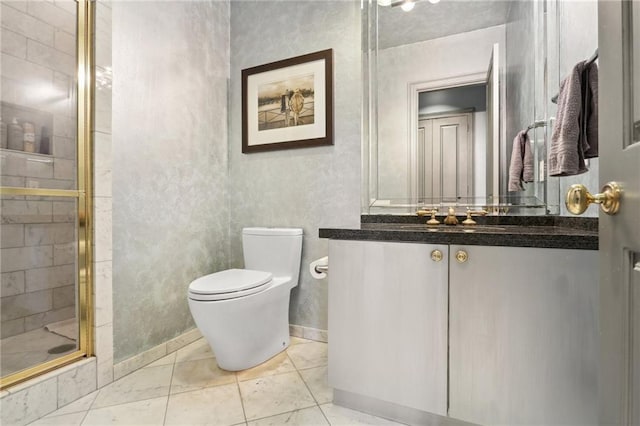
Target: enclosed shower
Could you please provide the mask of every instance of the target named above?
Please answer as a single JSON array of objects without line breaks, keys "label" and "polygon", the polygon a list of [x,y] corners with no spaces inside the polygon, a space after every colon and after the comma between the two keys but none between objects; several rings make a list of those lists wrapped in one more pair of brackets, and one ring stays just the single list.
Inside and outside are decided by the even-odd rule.
[{"label": "enclosed shower", "polygon": [[0,365],[3,388],[90,354],[91,270],[88,266],[91,254],[91,222],[90,141],[88,129],[90,124],[91,5],[86,1],[56,0],[51,2],[39,1],[13,1],[0,3],[2,31],[0,41],[2,56],[0,64],[1,88],[0,96],[1,138],[1,212]]}]

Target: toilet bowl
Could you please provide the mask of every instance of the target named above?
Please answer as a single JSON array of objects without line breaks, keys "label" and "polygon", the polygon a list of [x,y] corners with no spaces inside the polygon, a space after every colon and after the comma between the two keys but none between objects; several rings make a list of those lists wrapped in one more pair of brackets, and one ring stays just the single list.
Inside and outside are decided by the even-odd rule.
[{"label": "toilet bowl", "polygon": [[236,371],[253,367],[271,358],[289,346],[289,323],[288,314],[291,289],[298,284],[300,267],[302,240],[302,228],[244,228],[243,233],[243,252],[246,269],[231,269],[207,275],[194,280],[188,287],[188,304],[196,325],[213,350],[219,367],[225,370]]}]

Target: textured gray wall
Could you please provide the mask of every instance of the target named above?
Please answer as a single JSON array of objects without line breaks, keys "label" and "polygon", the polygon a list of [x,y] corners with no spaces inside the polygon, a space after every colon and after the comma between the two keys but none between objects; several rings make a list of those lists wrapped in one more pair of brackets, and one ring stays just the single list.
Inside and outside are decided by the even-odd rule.
[{"label": "textured gray wall", "polygon": [[[310,261],[327,254],[327,241],[318,239],[318,228],[332,226],[358,226],[360,213],[361,125],[360,3],[355,1],[312,1],[262,2],[231,2],[231,71],[229,141],[231,220],[230,224],[231,266],[242,266],[241,229],[246,226],[294,226],[304,228],[303,259],[299,286],[293,290],[290,311],[290,323],[322,329],[327,329],[327,280],[312,280],[308,267]],[[334,48],[334,146],[249,154],[241,154],[241,69],[329,48]]]},{"label": "textured gray wall", "polygon": [[227,95],[229,52],[229,3],[219,2],[163,2],[160,8],[156,2],[113,2],[113,259],[114,361],[118,362],[177,336],[193,326],[185,291],[193,278],[228,267],[228,254]]}]

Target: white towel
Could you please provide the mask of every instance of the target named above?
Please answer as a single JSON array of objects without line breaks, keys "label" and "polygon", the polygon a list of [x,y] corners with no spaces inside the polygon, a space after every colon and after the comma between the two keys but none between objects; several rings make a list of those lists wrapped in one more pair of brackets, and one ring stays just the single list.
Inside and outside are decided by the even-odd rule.
[{"label": "white towel", "polygon": [[529,138],[526,130],[521,130],[514,139],[513,144],[509,170],[508,191],[524,191],[523,182],[527,183],[533,181],[534,174],[533,157]]}]

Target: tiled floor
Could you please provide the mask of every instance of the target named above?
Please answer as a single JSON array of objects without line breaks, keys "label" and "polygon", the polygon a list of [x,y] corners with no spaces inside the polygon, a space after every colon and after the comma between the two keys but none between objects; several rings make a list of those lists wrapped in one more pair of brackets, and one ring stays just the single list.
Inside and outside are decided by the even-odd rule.
[{"label": "tiled floor", "polygon": [[[0,376],[4,376],[24,369],[62,356],[75,350],[75,341],[66,337],[47,331],[43,328],[39,328],[25,333],[5,338],[0,341]],[[65,352],[54,354],[49,354],[47,350],[66,344],[72,344],[73,348]]]},{"label": "tiled floor", "polygon": [[199,340],[39,420],[31,425],[211,425],[220,426],[243,425],[251,426],[286,425],[399,425],[391,421],[332,405],[332,392],[327,385],[327,344],[292,337],[291,346],[284,352],[255,368],[235,373],[220,370],[216,365],[214,355],[204,340]]}]

